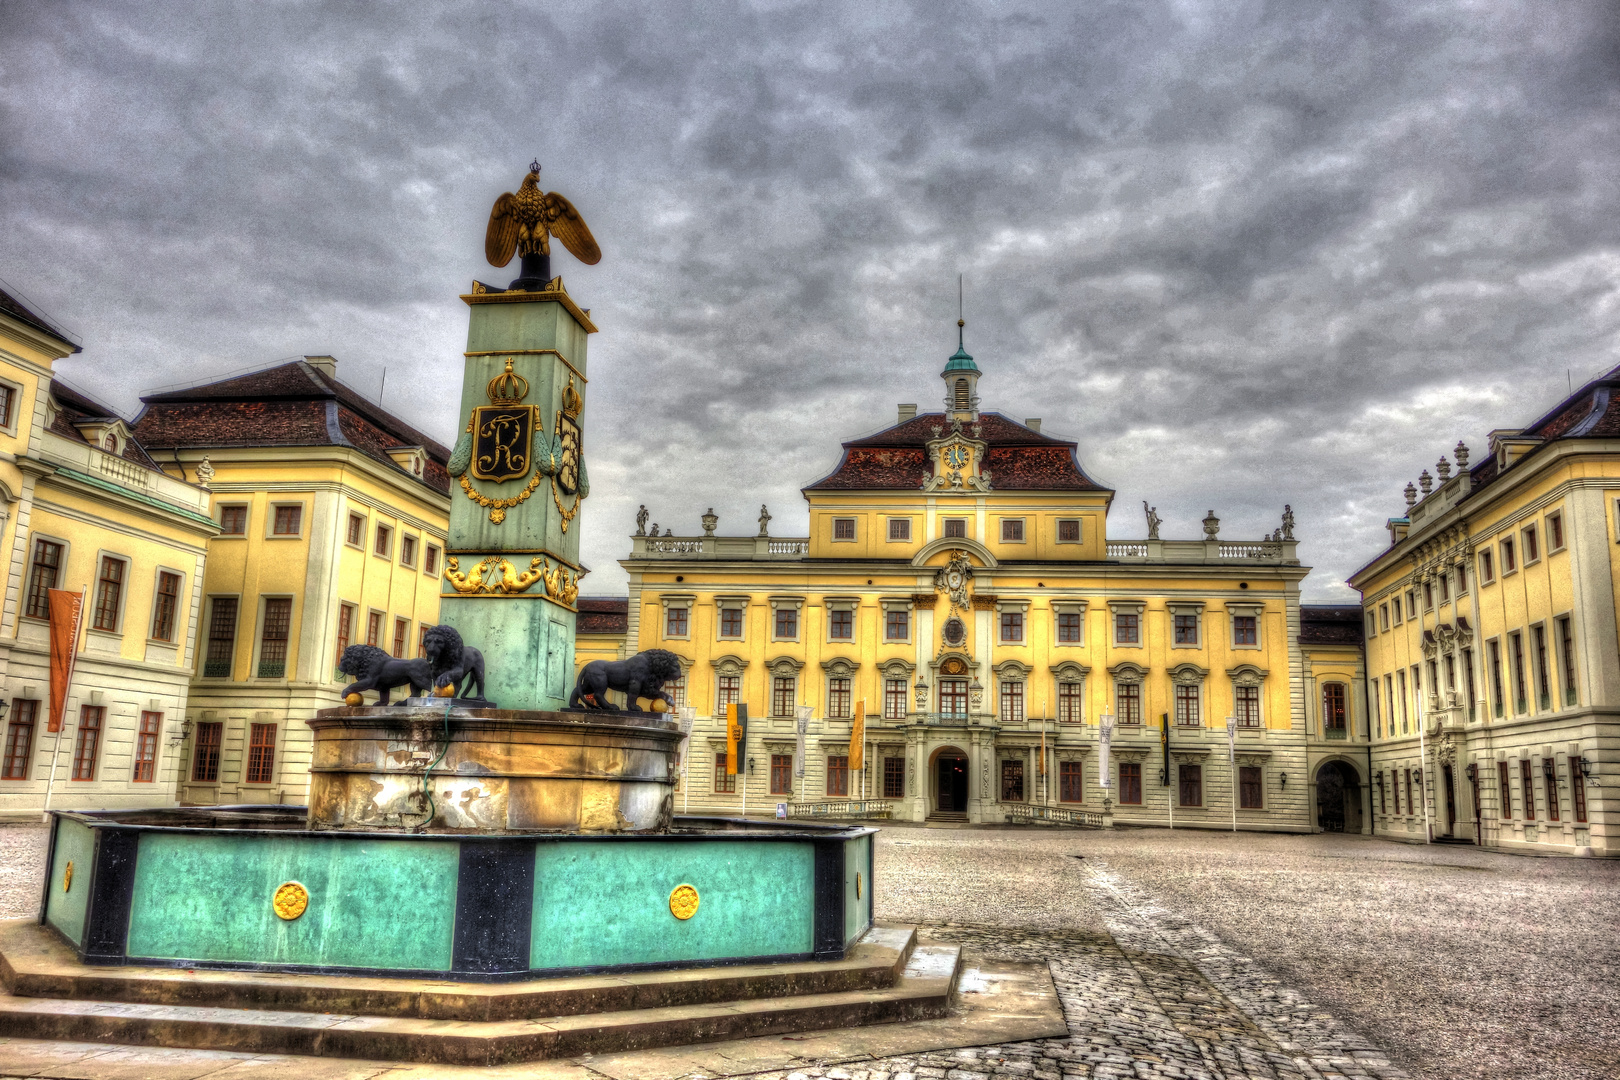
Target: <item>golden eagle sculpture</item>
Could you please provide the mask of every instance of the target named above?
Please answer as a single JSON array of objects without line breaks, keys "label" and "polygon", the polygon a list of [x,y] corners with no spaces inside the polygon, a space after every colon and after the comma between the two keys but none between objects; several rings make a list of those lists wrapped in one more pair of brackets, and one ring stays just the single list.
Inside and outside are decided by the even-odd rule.
[{"label": "golden eagle sculpture", "polygon": [[515,253],[525,256],[550,254],[549,236],[555,236],[571,254],[588,266],[600,261],[601,253],[587,225],[572,204],[557,192],[542,193],[539,187],[540,164],[535,160],[517,192],[504,193],[494,203],[486,235],[486,257],[491,264],[498,267],[508,265]]}]

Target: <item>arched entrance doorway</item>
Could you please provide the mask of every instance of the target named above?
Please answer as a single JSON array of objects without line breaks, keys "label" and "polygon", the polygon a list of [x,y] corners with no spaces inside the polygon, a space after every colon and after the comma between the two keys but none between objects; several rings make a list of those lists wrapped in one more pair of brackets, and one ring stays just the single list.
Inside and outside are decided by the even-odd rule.
[{"label": "arched entrance doorway", "polygon": [[933,778],[934,810],[938,812],[965,814],[968,808],[968,758],[965,752],[954,746],[946,746],[934,751],[931,762],[931,773]]},{"label": "arched entrance doorway", "polygon": [[1360,833],[1362,829],[1362,811],[1359,779],[1354,769],[1344,762],[1328,761],[1319,768],[1316,781],[1317,801],[1317,823],[1322,831]]}]

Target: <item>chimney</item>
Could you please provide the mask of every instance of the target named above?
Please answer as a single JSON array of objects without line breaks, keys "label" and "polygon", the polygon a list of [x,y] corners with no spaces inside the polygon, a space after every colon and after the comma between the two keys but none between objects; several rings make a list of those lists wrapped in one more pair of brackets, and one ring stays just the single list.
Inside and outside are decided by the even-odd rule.
[{"label": "chimney", "polygon": [[915,418],[918,407],[916,403],[902,403],[898,405],[898,423],[904,423]]},{"label": "chimney", "polygon": [[1026,418],[1024,422],[1025,426],[1036,433],[1040,433],[1041,429],[1041,418]]},{"label": "chimney", "polygon": [[337,362],[334,356],[326,355],[306,356],[302,357],[306,363],[317,369],[329,379],[336,380],[336,372]]}]

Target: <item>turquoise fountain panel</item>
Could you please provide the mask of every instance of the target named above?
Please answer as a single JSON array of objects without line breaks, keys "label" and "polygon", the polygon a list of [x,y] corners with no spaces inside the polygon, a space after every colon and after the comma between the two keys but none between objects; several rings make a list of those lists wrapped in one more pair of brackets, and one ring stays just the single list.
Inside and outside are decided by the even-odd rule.
[{"label": "turquoise fountain panel", "polygon": [[[70,819],[58,818],[49,881],[49,890],[46,911],[46,922],[54,927],[76,946],[82,946],[87,908],[91,889],[95,840],[92,828]],[[73,865],[73,876],[70,888],[63,890],[64,873],[70,860]]]},{"label": "turquoise fountain panel", "polygon": [[[812,842],[718,840],[707,841],[540,844],[537,850],[530,965],[536,969],[582,968],[627,964],[652,964],[811,953],[814,943],[814,852]],[[670,892],[683,882],[697,888],[700,900],[696,914],[680,921],[670,911]]]},{"label": "turquoise fountain panel", "polygon": [[872,835],[868,834],[843,843],[844,863],[844,941],[848,945],[871,924],[871,897]]},{"label": "turquoise fountain panel", "polygon": [[[352,839],[311,841],[293,836],[168,834],[154,831],[141,834],[127,949],[130,957],[362,968],[448,971],[451,966],[459,855],[457,842]],[[309,890],[309,908],[297,919],[284,920],[275,914],[271,901],[278,887],[291,880]]]}]

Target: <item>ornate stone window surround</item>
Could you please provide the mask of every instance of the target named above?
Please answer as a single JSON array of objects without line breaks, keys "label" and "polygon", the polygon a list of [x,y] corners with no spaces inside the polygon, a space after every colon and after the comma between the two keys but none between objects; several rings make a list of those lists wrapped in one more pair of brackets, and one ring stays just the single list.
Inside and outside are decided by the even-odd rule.
[{"label": "ornate stone window surround", "polygon": [[767,711],[769,716],[774,719],[793,718],[794,712],[781,713],[775,710],[776,698],[774,680],[780,678],[792,679],[794,683],[794,691],[795,705],[799,696],[798,677],[804,665],[804,661],[787,655],[780,655],[766,662],[766,668],[772,680],[772,684],[769,688],[769,705]]},{"label": "ornate stone window surround", "polygon": [[[732,654],[726,654],[711,658],[710,663],[713,670],[714,714],[716,719],[723,720],[725,716],[725,709],[721,701],[719,682],[720,677],[733,677],[742,678],[749,661]],[[739,685],[739,696],[743,692]]]},{"label": "ornate stone window surround", "polygon": [[[913,615],[913,599],[909,596],[903,597],[884,597],[879,601],[882,612],[882,638],[883,642],[909,643],[912,639],[913,627],[916,620]],[[888,633],[888,616],[891,611],[903,611],[907,613],[907,635],[903,638],[889,638]]]},{"label": "ornate stone window surround", "polygon": [[1050,666],[1049,670],[1053,677],[1053,685],[1051,690],[1050,707],[1054,719],[1061,719],[1059,704],[1061,684],[1068,683],[1078,683],[1081,688],[1081,717],[1079,722],[1084,723],[1086,719],[1085,696],[1085,685],[1090,670],[1089,666],[1073,661],[1065,661]]},{"label": "ornate stone window surround", "polygon": [[[1174,688],[1181,686],[1196,686],[1199,706],[1199,714],[1198,727],[1206,727],[1209,722],[1209,711],[1205,684],[1209,670],[1191,662],[1184,662],[1169,669],[1167,673],[1172,686],[1172,726],[1180,721],[1174,711]],[[1184,725],[1190,727],[1195,725]]]},{"label": "ornate stone window surround", "polygon": [[996,664],[993,669],[999,682],[1014,682],[1027,683],[1032,667],[1016,660],[1008,659]]},{"label": "ornate stone window surround", "polygon": [[[1030,622],[1028,614],[1031,602],[1028,598],[1005,597],[993,597],[996,622],[995,628],[996,640],[999,645],[1015,647],[1026,647],[1030,645]],[[1006,640],[1001,635],[1002,616],[1007,613],[1015,613],[1021,615],[1022,635],[1018,640]]]},{"label": "ornate stone window surround", "polygon": [[[855,687],[856,677],[860,666],[858,662],[843,657],[836,657],[821,661],[820,666],[824,672],[823,681],[824,701],[828,703],[824,711],[826,719],[848,722],[852,719],[856,691]],[[846,678],[850,680],[851,711],[848,715],[834,716],[830,712],[831,694],[831,681],[836,678]]]},{"label": "ornate stone window surround", "polygon": [[1263,732],[1266,728],[1266,696],[1263,691],[1264,683],[1270,672],[1255,665],[1245,663],[1226,670],[1232,686],[1232,698],[1233,706],[1231,715],[1236,715],[1237,687],[1254,687],[1262,690],[1258,697],[1260,714],[1258,720],[1258,727],[1246,727],[1239,725],[1237,729],[1238,733],[1249,732]]},{"label": "ornate stone window surround", "polygon": [[[1262,651],[1264,638],[1262,625],[1263,603],[1226,602],[1225,607],[1230,619],[1229,638],[1229,647],[1238,650]],[[1236,644],[1236,621],[1237,617],[1251,617],[1255,618],[1256,640],[1253,644]]]},{"label": "ornate stone window surround", "polygon": [[[660,610],[660,637],[666,640],[691,640],[693,623],[692,612],[696,599],[694,594],[663,594],[659,596]],[[686,613],[686,625],[687,631],[685,635],[669,635],[667,632],[669,624],[669,613],[670,609],[684,609]]]},{"label": "ornate stone window surround", "polygon": [[[1205,646],[1205,630],[1203,614],[1205,606],[1203,601],[1172,600],[1166,602],[1166,609],[1169,614],[1171,622],[1169,641],[1171,649],[1202,650]],[[1178,616],[1195,618],[1198,639],[1196,644],[1176,643],[1173,623]]]},{"label": "ornate stone window surround", "polygon": [[[1107,669],[1113,683],[1110,709],[1116,716],[1116,723],[1119,723],[1118,716],[1119,687],[1123,685],[1145,686],[1146,679],[1149,672],[1146,667],[1130,661],[1123,661],[1112,666]],[[1144,727],[1147,719],[1145,714],[1146,702],[1141,699],[1141,691],[1139,690],[1138,708],[1144,713],[1137,719]]]},{"label": "ornate stone window surround", "polygon": [[[1053,613],[1051,640],[1054,648],[1083,648],[1086,644],[1086,618],[1089,602],[1083,599],[1076,600],[1053,600],[1050,605]],[[1080,637],[1078,641],[1059,641],[1058,626],[1060,615],[1073,614],[1079,616]]]},{"label": "ornate stone window surround", "polygon": [[[774,596],[768,599],[771,611],[769,627],[770,641],[787,641],[796,642],[802,639],[803,631],[804,597]],[[781,637],[777,635],[777,613],[782,610],[791,610],[795,613],[794,624],[796,632],[792,637]]]},{"label": "ornate stone window surround", "polygon": [[[829,597],[824,598],[823,603],[826,613],[825,641],[830,644],[858,641],[858,629],[855,625],[860,607],[860,599],[856,597]],[[847,638],[833,638],[831,634],[833,615],[835,611],[849,611],[851,615],[851,636]]]},{"label": "ornate stone window surround", "polygon": [[[750,600],[749,596],[722,596],[718,595],[713,598],[716,611],[715,632],[717,640],[742,640],[746,637],[747,615]],[[729,610],[741,610],[741,621],[742,633],[730,635],[723,632],[724,622],[723,612]]]},{"label": "ornate stone window surround", "polygon": [[[1145,602],[1137,600],[1109,600],[1112,645],[1114,649],[1145,648],[1144,639],[1146,635],[1144,623]],[[1137,642],[1120,642],[1118,630],[1118,619],[1119,615],[1134,615],[1137,619]]]}]

